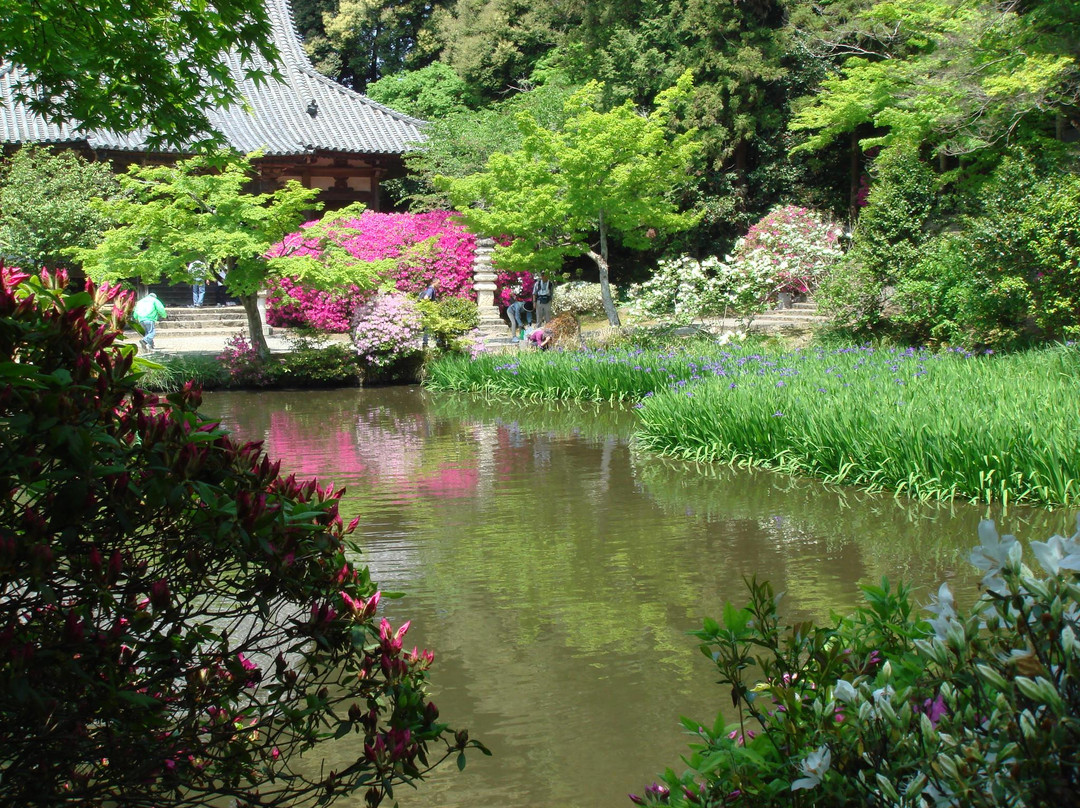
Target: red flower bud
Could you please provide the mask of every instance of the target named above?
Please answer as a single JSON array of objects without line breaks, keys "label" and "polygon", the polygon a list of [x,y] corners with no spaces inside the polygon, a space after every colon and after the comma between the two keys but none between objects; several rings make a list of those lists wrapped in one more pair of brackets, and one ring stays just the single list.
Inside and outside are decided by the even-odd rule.
[{"label": "red flower bud", "polygon": [[168,583],[165,579],[161,579],[150,585],[150,602],[156,610],[164,610],[170,605],[171,595]]}]

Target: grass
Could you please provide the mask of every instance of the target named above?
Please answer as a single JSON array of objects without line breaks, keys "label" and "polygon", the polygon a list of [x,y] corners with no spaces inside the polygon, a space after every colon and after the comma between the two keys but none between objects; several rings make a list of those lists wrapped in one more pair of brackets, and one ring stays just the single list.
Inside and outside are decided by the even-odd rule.
[{"label": "grass", "polygon": [[142,365],[143,375],[139,384],[145,389],[160,393],[174,392],[182,388],[185,383],[191,381],[208,390],[223,387],[227,382],[227,373],[219,358],[210,354],[179,354],[168,356],[158,356]]},{"label": "grass", "polygon": [[479,393],[490,396],[542,400],[584,400],[598,402],[636,402],[651,394],[710,375],[710,359],[699,350],[616,349],[567,352],[536,352],[522,351],[509,355],[480,355],[474,359],[458,356],[444,356],[428,366],[424,385],[431,389]]},{"label": "grass", "polygon": [[889,489],[921,499],[1027,502],[1050,506],[1080,505],[1080,347],[1061,346],[1007,356],[874,348],[810,349],[783,353],[741,348],[697,350],[583,352],[442,360],[429,368],[428,387],[475,391],[486,395],[545,400],[637,401],[640,420],[635,439],[639,447],[673,457],[772,468],[870,489]]}]

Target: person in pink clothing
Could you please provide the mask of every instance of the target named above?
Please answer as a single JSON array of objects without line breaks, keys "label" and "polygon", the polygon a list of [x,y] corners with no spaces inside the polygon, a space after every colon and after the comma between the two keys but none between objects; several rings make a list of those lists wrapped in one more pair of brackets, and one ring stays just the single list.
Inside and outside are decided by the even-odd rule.
[{"label": "person in pink clothing", "polygon": [[535,328],[528,334],[527,338],[531,346],[539,350],[546,350],[550,347],[551,335],[547,333],[541,328]]}]

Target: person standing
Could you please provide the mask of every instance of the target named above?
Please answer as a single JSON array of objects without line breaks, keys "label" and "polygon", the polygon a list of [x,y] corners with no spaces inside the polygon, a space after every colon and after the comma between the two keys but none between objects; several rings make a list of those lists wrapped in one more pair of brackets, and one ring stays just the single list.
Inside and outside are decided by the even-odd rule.
[{"label": "person standing", "polygon": [[551,319],[551,307],[554,289],[554,285],[545,272],[541,272],[538,278],[534,280],[533,289],[533,299],[537,325],[542,326]]},{"label": "person standing", "polygon": [[196,260],[188,264],[188,270],[192,279],[192,307],[202,307],[204,303],[206,288],[206,282],[208,270],[204,261]]},{"label": "person standing", "polygon": [[165,308],[154,292],[150,292],[135,304],[133,315],[142,326],[145,334],[138,342],[145,350],[151,351],[155,350],[154,341],[156,330],[156,324],[159,319],[167,319],[167,313]]},{"label": "person standing", "polygon": [[[438,292],[439,280],[436,276],[429,283],[425,289],[419,294],[419,300],[435,302],[438,298]],[[429,341],[429,333],[426,327],[423,331],[422,342],[422,347],[427,349]]]}]

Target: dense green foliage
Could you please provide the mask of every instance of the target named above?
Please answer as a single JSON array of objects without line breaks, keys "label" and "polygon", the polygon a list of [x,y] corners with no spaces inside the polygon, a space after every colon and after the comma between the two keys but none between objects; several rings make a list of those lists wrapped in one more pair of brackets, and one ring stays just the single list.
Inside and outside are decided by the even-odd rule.
[{"label": "dense green foliage", "polygon": [[252,78],[265,81],[269,76],[253,68],[252,55],[259,54],[272,62],[277,57],[266,7],[256,0],[219,0],[178,6],[173,0],[140,0],[136,5],[124,0],[99,0],[93,3],[69,3],[62,0],[4,0],[0,5],[0,58],[26,67],[31,78],[21,92],[30,108],[50,120],[73,122],[88,130],[103,128],[129,133],[147,126],[150,145],[179,146],[197,142],[212,144],[215,140],[206,112],[239,99],[240,90],[221,52],[233,50],[240,54]]},{"label": "dense green foliage", "polygon": [[1080,178],[1064,166],[1043,158],[1041,164],[1023,152],[1006,158],[973,198],[975,212],[962,218],[963,231],[943,233],[920,250],[915,261],[896,268],[893,318],[908,340],[1016,347],[1036,339],[1076,338],[1080,329]]},{"label": "dense green foliage", "polygon": [[54,153],[44,148],[26,147],[16,152],[0,169],[0,254],[21,267],[54,269],[71,265],[72,259],[64,253],[69,247],[93,247],[108,225],[107,218],[87,204],[88,199],[111,197],[119,187],[110,167],[104,163],[89,162],[73,152]]},{"label": "dense green foliage", "polygon": [[[365,6],[370,31],[408,29],[411,53],[403,60],[387,50],[373,92],[417,114],[436,115],[426,145],[408,158],[420,180],[398,183],[394,193],[425,206],[446,205],[446,196],[431,190],[432,176],[464,177],[481,172],[494,152],[517,153],[523,142],[513,122],[519,107],[549,108],[552,96],[597,81],[602,88],[598,111],[614,110],[627,101],[645,115],[655,110],[654,98],[688,69],[695,77],[693,93],[671,111],[674,131],[695,130],[700,149],[674,199],[681,210],[696,212],[696,225],[675,236],[663,233],[648,246],[648,264],[659,257],[725,255],[753,221],[777,205],[797,204],[852,226],[854,255],[826,287],[825,298],[843,326],[855,332],[898,326],[900,335],[975,345],[1018,343],[1016,322],[1043,319],[1024,338],[1065,334],[1061,315],[1041,318],[1044,305],[1068,312],[1072,302],[1018,287],[1031,284],[1017,277],[1004,284],[983,261],[961,295],[940,311],[946,322],[925,322],[903,305],[921,294],[915,286],[890,299],[890,294],[908,276],[932,283],[939,270],[952,279],[958,245],[987,227],[972,206],[973,195],[1003,159],[1015,159],[1023,150],[1050,155],[1048,162],[1062,175],[1074,172],[1080,103],[1080,35],[1074,4],[1060,0],[932,0],[916,3],[870,0],[713,2],[617,0],[530,5],[514,0],[448,0],[428,4],[357,2],[339,5],[341,15]],[[1036,220],[1046,231],[1040,259],[1067,268],[1068,248],[1054,252],[1050,244],[1070,244],[1065,216]],[[540,116],[542,127],[560,132],[566,118]],[[939,233],[958,234],[953,244],[939,243]],[[1067,193],[1050,206],[1065,211]],[[993,289],[985,306],[978,299],[984,289]],[[897,173],[899,159],[911,175]]]},{"label": "dense green foliage", "polygon": [[441,62],[436,62],[421,69],[386,76],[367,87],[367,95],[374,100],[395,109],[424,120],[437,121],[460,110],[469,104],[469,87],[449,66]]},{"label": "dense green foliage", "polygon": [[875,162],[875,181],[870,190],[868,202],[859,219],[852,248],[826,275],[819,291],[819,299],[823,310],[833,315],[838,322],[857,331],[871,328],[880,322],[886,302],[886,289],[918,263],[922,244],[928,238],[927,227],[935,201],[936,178],[913,146],[903,144],[886,150]]},{"label": "dense green foliage", "polygon": [[612,325],[620,324],[609,286],[609,238],[618,238],[627,248],[646,248],[659,231],[680,231],[694,224],[694,215],[679,213],[669,197],[673,184],[698,150],[692,132],[671,136],[669,129],[674,107],[689,95],[693,78],[686,72],[673,87],[658,94],[652,114],[640,116],[629,102],[605,113],[598,110],[601,87],[591,83],[568,99],[562,132],[551,132],[525,112],[517,118],[522,144],[512,153],[501,152],[491,155],[483,172],[464,178],[442,178],[456,206],[463,210],[466,223],[483,235],[512,237],[508,244],[497,243],[493,259],[501,268],[512,271],[557,272],[567,256],[588,256],[597,266],[607,316]]},{"label": "dense green foliage", "polygon": [[[408,623],[395,628],[375,615],[380,595],[362,564],[337,511],[341,493],[283,475],[257,444],[238,445],[217,425],[199,416],[200,393],[189,385],[165,399],[141,391],[134,350],[117,342],[131,298],[89,289],[71,295],[63,272],[37,279],[0,269],[0,472],[4,493],[0,511],[0,804],[38,806],[106,804],[196,806],[215,804],[309,806],[347,796],[377,806],[397,785],[418,780],[437,755],[460,754],[469,744],[466,733],[452,734],[424,693],[432,654],[403,646]],[[337,767],[297,767],[300,756],[345,735],[355,735],[365,751]]]},{"label": "dense green foliage", "polygon": [[992,521],[979,524],[980,543],[969,557],[984,574],[981,594],[971,609],[960,609],[947,583],[942,585],[921,617],[916,611],[907,587],[864,586],[867,604],[850,616],[824,625],[784,622],[778,607],[781,597],[766,583],[749,580],[750,602],[741,609],[726,603],[721,620],[707,619],[696,635],[732,700],[734,721],[722,712],[706,723],[682,720],[693,739],[684,774],[672,770],[632,799],[635,804],[684,807],[747,804],[758,806],[918,805],[927,807],[1073,804],[1080,782],[1080,696],[1074,683],[1080,672],[1080,533],[1029,544],[1042,570],[1036,575],[1022,560],[1022,545],[1012,536],[998,536]]},{"label": "dense green foliage", "polygon": [[[111,199],[97,201],[95,207],[109,218],[113,226],[93,248],[72,250],[94,281],[115,283],[135,277],[146,283],[158,283],[163,277],[173,282],[191,282],[189,266],[192,261],[203,261],[241,301],[247,316],[249,333],[261,354],[269,354],[257,305],[257,295],[273,271],[267,257],[270,247],[298,228],[318,192],[292,180],[272,193],[254,194],[244,191],[251,177],[250,159],[223,153],[215,158],[196,157],[168,166],[133,166],[119,179],[123,193]],[[338,263],[324,263],[310,267],[305,282],[343,283]]]},{"label": "dense green foliage", "polygon": [[479,326],[479,311],[473,300],[455,297],[446,297],[433,301],[418,300],[417,307],[421,315],[421,321],[423,328],[436,347],[443,350],[464,351],[470,347],[470,341],[465,337]]},{"label": "dense green foliage", "polygon": [[1080,370],[1080,353],[1074,345],[1011,356],[977,356],[954,351],[938,354],[912,350],[820,349],[783,353],[733,347],[706,351],[622,350],[442,359],[430,365],[425,385],[506,397],[639,402],[639,447],[688,459],[763,466],[872,489],[891,489],[914,497],[1074,505],[1080,502],[1080,465],[1074,448],[1080,444],[1080,430],[1072,413],[1080,410],[1080,397],[1073,382]]}]

